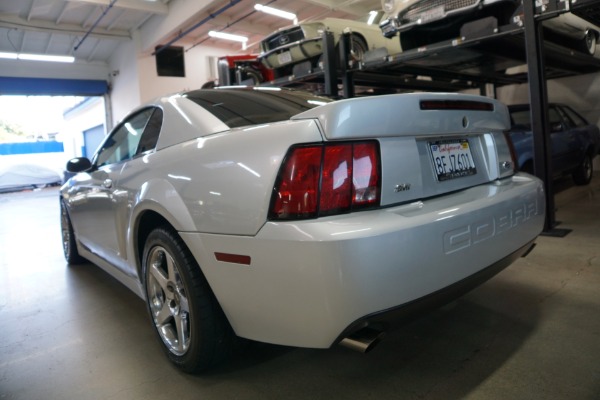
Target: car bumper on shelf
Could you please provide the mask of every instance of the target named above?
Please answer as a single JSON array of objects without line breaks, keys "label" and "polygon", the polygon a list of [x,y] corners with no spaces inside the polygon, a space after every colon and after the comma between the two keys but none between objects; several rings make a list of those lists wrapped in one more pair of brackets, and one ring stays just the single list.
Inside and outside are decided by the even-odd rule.
[{"label": "car bumper on shelf", "polygon": [[390,18],[385,20],[380,23],[380,28],[384,37],[389,38],[391,38],[397,35],[400,29],[400,26],[397,18]]},{"label": "car bumper on shelf", "polygon": [[445,196],[390,208],[306,221],[268,222],[255,237],[190,233],[181,234],[196,258],[236,333],[242,337],[265,342],[302,347],[327,348],[371,320],[381,321],[389,310],[406,310],[410,305],[444,292],[459,294],[463,291],[449,289],[470,287],[464,283],[490,277],[528,249],[543,227],[545,206],[543,184],[536,178],[520,174],[506,180],[479,186]]},{"label": "car bumper on shelf", "polygon": [[[266,66],[273,69],[282,67],[287,65],[291,65],[311,58],[322,54],[322,38],[320,37],[305,39],[279,47],[268,52],[263,53],[259,56],[259,60]],[[282,54],[287,53],[289,54],[289,60],[282,60]]]}]

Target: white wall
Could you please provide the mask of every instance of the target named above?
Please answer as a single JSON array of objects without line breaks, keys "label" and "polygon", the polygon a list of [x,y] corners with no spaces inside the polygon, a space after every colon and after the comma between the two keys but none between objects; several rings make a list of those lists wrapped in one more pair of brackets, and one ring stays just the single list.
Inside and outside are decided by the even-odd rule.
[{"label": "white wall", "polygon": [[88,63],[81,61],[73,63],[60,63],[49,62],[43,63],[43,69],[40,62],[23,60],[18,60],[0,59],[0,76],[11,77],[41,78],[72,79],[106,80],[108,73],[108,66],[102,63]]},{"label": "white wall", "polygon": [[207,7],[210,7],[214,0],[179,0],[171,1],[168,6],[169,10],[166,16],[160,15],[156,15],[152,17],[140,27],[140,49],[144,52],[151,52],[155,46],[166,44],[168,40],[181,32],[181,27],[188,27],[195,23],[198,19],[199,14],[206,13]]},{"label": "white wall", "polygon": [[[199,88],[207,81],[212,78],[209,57],[226,55],[231,53],[231,51],[210,47],[198,46],[185,53],[185,77],[158,77],[156,69],[155,56],[141,51],[139,32],[134,32],[133,40],[122,44],[111,58],[109,69],[111,90],[110,94],[113,119],[113,125],[124,118],[131,110],[148,101],[160,96],[177,92]],[[190,44],[175,43],[186,48],[191,48]]]},{"label": "white wall", "polygon": [[[209,47],[198,46],[185,53],[184,57],[185,63],[185,77],[168,77],[158,76],[157,74],[154,56],[142,56],[138,59],[139,65],[140,87],[140,98],[142,102],[148,101],[157,97],[177,92],[189,90],[198,89],[210,79],[217,78],[212,76],[209,61],[209,56],[220,56],[229,54],[232,52],[221,49]],[[187,48],[192,46],[184,46]]]},{"label": "white wall", "polygon": [[[548,102],[564,103],[569,105],[586,118],[589,122],[600,126],[600,74],[596,73],[552,80],[547,82],[548,98]],[[528,85],[525,84],[521,85],[514,85],[498,88],[497,93],[498,99],[508,104],[529,103]]]},{"label": "white wall", "polygon": [[136,40],[134,34],[134,40],[122,43],[111,58],[109,64],[110,84],[110,94],[113,124],[121,120],[127,113],[140,104],[140,79],[138,71],[138,64]]},{"label": "white wall", "polygon": [[83,132],[99,125],[105,125],[105,116],[104,99],[100,97],[89,98],[89,99],[82,104],[65,113],[64,117],[65,123],[65,129],[57,136],[57,140],[63,142],[65,162],[70,159],[75,157],[84,156],[82,153],[82,148],[84,145],[84,137]]}]

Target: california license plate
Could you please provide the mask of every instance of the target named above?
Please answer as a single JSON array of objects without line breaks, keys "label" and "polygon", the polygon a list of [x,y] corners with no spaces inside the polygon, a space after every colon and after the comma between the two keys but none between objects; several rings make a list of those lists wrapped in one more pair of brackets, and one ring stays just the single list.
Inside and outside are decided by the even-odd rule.
[{"label": "california license plate", "polygon": [[443,18],[445,14],[445,9],[443,5],[423,12],[420,16],[421,23],[438,20]]},{"label": "california license plate", "polygon": [[289,63],[292,61],[292,57],[290,52],[289,51],[285,51],[285,52],[280,53],[277,55],[277,59],[279,64],[282,65]]},{"label": "california license plate", "polygon": [[444,181],[476,174],[477,172],[469,144],[468,139],[454,139],[450,140],[444,140],[429,142],[429,146],[435,171],[436,171],[438,181]]}]

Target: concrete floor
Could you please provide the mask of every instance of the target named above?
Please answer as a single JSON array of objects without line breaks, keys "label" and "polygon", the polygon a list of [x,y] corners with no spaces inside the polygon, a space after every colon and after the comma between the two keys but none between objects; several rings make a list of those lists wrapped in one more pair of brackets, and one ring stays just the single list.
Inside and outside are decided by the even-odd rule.
[{"label": "concrete floor", "polygon": [[557,219],[574,231],[564,238],[539,237],[537,249],[482,286],[461,299],[391,334],[374,350],[365,356],[337,346],[329,350],[300,349],[252,343],[228,364],[206,375],[192,376],[181,373],[168,363],[154,337],[143,302],[95,265],[68,267],[63,259],[59,229],[59,213],[56,189],[0,195],[0,400],[29,399],[333,399],[600,399],[600,179],[596,179],[589,187],[567,189],[556,196]]}]

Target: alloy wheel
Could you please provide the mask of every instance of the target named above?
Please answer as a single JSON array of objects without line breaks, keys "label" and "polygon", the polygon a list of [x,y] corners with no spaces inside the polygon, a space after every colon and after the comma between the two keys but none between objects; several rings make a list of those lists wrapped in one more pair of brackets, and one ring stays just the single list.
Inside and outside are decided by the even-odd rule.
[{"label": "alloy wheel", "polygon": [[179,268],[171,254],[163,246],[156,246],[150,252],[147,265],[149,269],[148,274],[147,290],[148,302],[153,321],[162,340],[170,352],[178,356],[185,354],[189,348],[191,336],[190,311],[188,299]]}]

